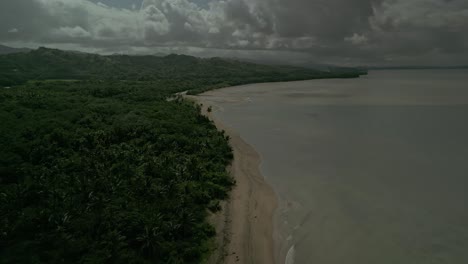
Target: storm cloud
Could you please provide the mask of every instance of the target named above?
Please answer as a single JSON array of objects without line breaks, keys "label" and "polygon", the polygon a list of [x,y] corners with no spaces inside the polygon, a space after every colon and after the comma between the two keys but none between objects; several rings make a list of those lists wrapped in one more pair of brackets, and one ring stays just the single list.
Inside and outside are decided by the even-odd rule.
[{"label": "storm cloud", "polygon": [[121,52],[130,53],[178,52],[206,56],[230,56],[267,58],[274,57],[285,62],[301,59],[325,63],[352,64],[392,64],[468,64],[468,2],[464,0],[229,0],[219,1],[197,0],[92,0],[16,0],[0,2],[0,42],[8,45],[33,47],[40,45],[105,53]]}]

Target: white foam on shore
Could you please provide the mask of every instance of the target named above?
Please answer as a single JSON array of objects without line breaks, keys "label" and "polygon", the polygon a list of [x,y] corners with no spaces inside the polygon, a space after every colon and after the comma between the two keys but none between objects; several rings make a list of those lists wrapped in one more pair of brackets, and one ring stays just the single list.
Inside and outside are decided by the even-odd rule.
[{"label": "white foam on shore", "polygon": [[295,245],[292,245],[290,249],[288,250],[285,260],[285,264],[293,264],[295,261]]}]

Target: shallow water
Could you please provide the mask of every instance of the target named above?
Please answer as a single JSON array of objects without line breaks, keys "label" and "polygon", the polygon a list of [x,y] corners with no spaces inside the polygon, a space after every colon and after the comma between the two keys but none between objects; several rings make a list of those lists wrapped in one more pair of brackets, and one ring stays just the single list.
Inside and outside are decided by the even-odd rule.
[{"label": "shallow water", "polygon": [[468,263],[468,70],[435,70],[427,71],[412,70],[408,71],[374,71],[361,79],[333,80],[316,80],[300,82],[250,85],[213,91],[203,96],[212,102],[221,121],[234,129],[262,155],[262,172],[278,194],[280,204],[275,221],[278,227],[278,263],[283,263],[287,252],[294,244],[294,263],[344,264],[387,263],[452,263]]}]

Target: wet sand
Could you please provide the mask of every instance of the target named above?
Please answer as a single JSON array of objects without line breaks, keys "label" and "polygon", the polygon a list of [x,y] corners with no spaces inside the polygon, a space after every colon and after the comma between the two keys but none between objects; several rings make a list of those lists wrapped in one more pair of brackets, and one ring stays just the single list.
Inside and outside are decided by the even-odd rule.
[{"label": "wet sand", "polygon": [[189,98],[203,104],[202,113],[213,120],[219,130],[224,130],[230,137],[230,143],[233,149],[234,155],[233,163],[229,169],[236,182],[235,186],[230,195],[230,199],[223,203],[221,212],[211,217],[211,221],[215,225],[218,235],[216,241],[218,249],[207,262],[215,264],[222,263],[237,263],[274,264],[275,260],[273,232],[273,218],[277,205],[277,199],[273,190],[262,175],[259,168],[261,161],[259,154],[234,131],[215,118],[212,113],[208,113],[207,109],[211,103],[202,98],[194,96],[185,96]]}]

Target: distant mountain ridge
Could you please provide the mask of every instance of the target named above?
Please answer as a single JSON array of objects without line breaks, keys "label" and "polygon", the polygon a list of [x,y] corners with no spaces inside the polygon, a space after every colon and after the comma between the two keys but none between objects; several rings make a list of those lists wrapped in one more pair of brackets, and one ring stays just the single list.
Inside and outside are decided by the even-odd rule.
[{"label": "distant mountain ridge", "polygon": [[252,63],[269,65],[274,66],[279,66],[286,65],[303,68],[326,72],[359,72],[363,75],[367,74],[367,69],[364,67],[358,67],[331,65],[333,64],[317,63],[312,61],[292,62],[284,63],[286,62],[274,59],[239,59],[239,60],[248,62]]},{"label": "distant mountain ridge", "polygon": [[25,48],[13,48],[8,46],[2,45],[0,43],[0,55],[4,54],[21,53],[28,52],[32,50]]},{"label": "distant mountain ridge", "polygon": [[257,82],[266,82],[300,80],[323,78],[350,78],[359,77],[363,72],[346,70],[333,72],[317,70],[291,66],[281,66],[263,65],[229,59],[217,58],[199,58],[186,55],[179,55],[173,54],[162,57],[148,55],[144,56],[115,55],[105,56],[94,54],[68,51],[46,48],[41,48],[25,53],[13,53],[0,56],[0,85],[9,86],[21,84],[31,80],[68,79],[83,80],[87,79],[110,80],[152,81],[160,79],[181,79],[201,81],[205,80],[211,84],[221,86],[236,85]]},{"label": "distant mountain ridge", "polygon": [[381,66],[367,67],[363,67],[369,70],[414,70],[433,69],[468,69],[468,65],[464,65],[446,66],[420,66],[414,65],[416,66]]}]

